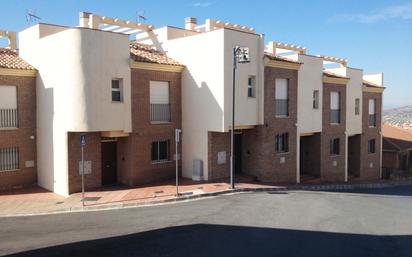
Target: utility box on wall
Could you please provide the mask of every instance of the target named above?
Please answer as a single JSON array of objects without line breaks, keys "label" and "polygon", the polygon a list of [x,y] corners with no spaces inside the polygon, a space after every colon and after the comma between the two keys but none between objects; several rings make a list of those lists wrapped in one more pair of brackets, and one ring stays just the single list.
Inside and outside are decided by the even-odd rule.
[{"label": "utility box on wall", "polygon": [[193,169],[192,180],[196,181],[200,181],[203,177],[203,161],[201,160],[195,159],[193,162]]}]

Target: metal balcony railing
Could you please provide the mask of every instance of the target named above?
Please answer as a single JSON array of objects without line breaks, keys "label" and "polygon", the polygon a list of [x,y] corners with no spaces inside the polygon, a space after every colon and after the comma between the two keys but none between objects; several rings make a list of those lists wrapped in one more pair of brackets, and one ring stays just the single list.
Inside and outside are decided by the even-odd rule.
[{"label": "metal balcony railing", "polygon": [[369,114],[369,127],[376,127],[376,114]]},{"label": "metal balcony railing", "polygon": [[339,110],[331,110],[330,113],[330,123],[333,124],[339,124],[341,119],[341,111]]},{"label": "metal balcony railing", "polygon": [[18,110],[16,109],[0,109],[0,129],[3,128],[18,128],[19,124],[18,123]]},{"label": "metal balcony railing", "polygon": [[281,117],[290,115],[289,114],[288,109],[288,100],[286,99],[277,99],[275,100],[276,116],[281,116]]},{"label": "metal balcony railing", "polygon": [[150,104],[150,121],[153,122],[169,122],[171,121],[170,104]]},{"label": "metal balcony railing", "polygon": [[18,170],[19,168],[19,149],[16,147],[12,147],[8,148],[0,148],[0,172],[5,171]]}]

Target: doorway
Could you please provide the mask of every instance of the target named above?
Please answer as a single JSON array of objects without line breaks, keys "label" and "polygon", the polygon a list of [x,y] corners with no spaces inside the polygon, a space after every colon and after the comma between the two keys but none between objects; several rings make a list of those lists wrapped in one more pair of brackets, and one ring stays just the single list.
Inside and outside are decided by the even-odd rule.
[{"label": "doorway", "polygon": [[350,180],[356,178],[360,176],[361,151],[361,135],[359,134],[359,135],[348,136],[348,160],[347,162],[348,164],[348,179]]},{"label": "doorway", "polygon": [[237,174],[242,173],[242,133],[236,133],[235,131],[234,138],[234,172]]},{"label": "doorway", "polygon": [[102,186],[111,185],[113,185],[117,183],[117,142],[115,141],[113,142],[102,142],[101,147],[101,152],[102,182]]},{"label": "doorway", "polygon": [[301,183],[306,183],[316,181],[320,178],[321,162],[321,142],[320,133],[315,133],[307,135],[300,135],[300,159],[299,163],[300,167],[299,166],[300,172],[300,179]]}]

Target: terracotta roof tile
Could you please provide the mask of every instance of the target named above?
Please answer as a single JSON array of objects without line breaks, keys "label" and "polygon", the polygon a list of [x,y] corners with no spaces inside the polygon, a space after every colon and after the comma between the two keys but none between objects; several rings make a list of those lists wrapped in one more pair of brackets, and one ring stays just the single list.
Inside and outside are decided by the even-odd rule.
[{"label": "terracotta roof tile", "polygon": [[349,79],[348,77],[342,76],[329,71],[324,70],[323,73],[325,76],[335,78]]},{"label": "terracotta roof tile", "polygon": [[391,148],[389,144],[383,145],[389,148],[386,149],[393,149],[393,146],[401,150],[405,149],[409,149],[412,148],[412,132],[411,132],[407,130],[386,124],[384,124],[383,127],[382,131],[384,139],[391,144],[393,144]]},{"label": "terracotta roof tile", "polygon": [[172,59],[168,57],[164,54],[159,51],[155,50],[153,47],[135,42],[131,42],[130,45],[130,55],[133,60],[139,62],[144,62],[162,64],[172,65],[179,66],[183,66],[183,65]]},{"label": "terracotta roof tile", "polygon": [[265,52],[264,55],[271,60],[285,62],[298,64],[302,64],[301,62],[295,61],[285,57],[277,55],[271,54],[273,53]]},{"label": "terracotta roof tile", "polygon": [[18,55],[18,54],[17,50],[13,50],[2,48],[0,48],[0,68],[16,69],[31,70],[35,70],[35,68],[26,62],[21,58]]}]

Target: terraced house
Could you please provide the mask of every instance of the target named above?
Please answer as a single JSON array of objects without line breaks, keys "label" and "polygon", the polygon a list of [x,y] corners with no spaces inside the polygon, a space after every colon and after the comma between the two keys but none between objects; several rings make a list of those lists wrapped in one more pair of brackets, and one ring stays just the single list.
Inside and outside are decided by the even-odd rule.
[{"label": "terraced house", "polygon": [[[348,67],[346,60],[332,57],[308,55],[305,48],[271,41],[265,45],[265,36],[256,33],[253,28],[207,19],[204,24],[197,24],[197,18],[187,17],[183,28],[168,26],[156,28],[150,25],[119,20],[82,12],[78,28],[40,23],[19,33],[19,50],[3,50],[13,53],[14,59],[10,60],[3,53],[0,62],[23,63],[28,71],[16,73],[11,77],[1,69],[0,86],[9,95],[17,94],[15,104],[2,100],[0,109],[18,114],[19,125],[27,124],[31,141],[20,142],[20,135],[14,140],[5,133],[16,133],[24,127],[1,131],[0,142],[2,158],[7,158],[18,147],[19,163],[1,170],[0,175],[16,177],[15,183],[2,180],[2,187],[10,187],[37,182],[41,186],[62,195],[80,191],[80,133],[86,133],[85,165],[86,187],[91,188],[120,183],[132,186],[174,177],[174,160],[178,157],[181,176],[197,180],[211,180],[229,177],[230,163],[230,132],[234,129],[234,165],[236,174],[247,174],[262,182],[284,183],[303,183],[313,179],[344,182],[353,179],[376,179],[381,177],[381,124],[383,81],[383,74],[364,75],[362,70]],[[232,128],[232,109],[233,49],[237,46],[249,47],[250,62],[237,65],[235,80],[235,127]],[[182,129],[182,154],[175,155],[175,131],[178,127]],[[22,82],[31,82],[31,94],[20,97],[18,82]],[[31,150],[32,156],[22,155],[26,148]],[[8,100],[12,98],[2,93],[0,97]],[[26,117],[24,109],[31,112]],[[7,120],[2,116],[2,125]],[[22,105],[33,105],[30,109]],[[26,166],[31,173],[25,173]]]}]

